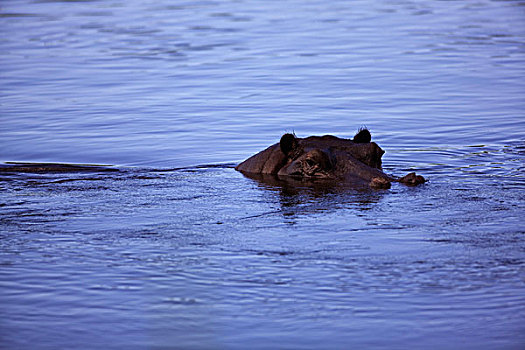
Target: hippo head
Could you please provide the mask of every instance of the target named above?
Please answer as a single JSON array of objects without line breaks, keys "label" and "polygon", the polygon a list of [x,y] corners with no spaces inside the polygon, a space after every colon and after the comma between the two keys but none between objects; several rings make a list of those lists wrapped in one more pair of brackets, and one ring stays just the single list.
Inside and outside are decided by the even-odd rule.
[{"label": "hippo head", "polygon": [[292,134],[284,134],[279,143],[279,148],[284,157],[284,161],[276,166],[270,173],[275,173],[280,176],[291,176],[305,178],[322,178],[327,179],[334,178],[340,178],[356,175],[356,172],[361,172],[368,169],[381,169],[381,158],[384,152],[377,144],[370,142],[359,143],[352,140],[347,140],[328,135],[320,137],[314,136],[302,139],[297,138]]},{"label": "hippo head", "polygon": [[371,142],[369,130],[363,129],[352,139],[344,139],[329,135],[323,136],[313,136],[305,138],[298,138],[292,134],[286,134],[282,136],[280,142],[271,146],[246,160],[237,166],[236,169],[246,174],[272,174],[281,177],[292,177],[306,180],[327,179],[342,181],[358,181],[367,183],[374,187],[389,187],[394,178],[382,172],[381,167],[381,159],[384,152],[376,143]]}]

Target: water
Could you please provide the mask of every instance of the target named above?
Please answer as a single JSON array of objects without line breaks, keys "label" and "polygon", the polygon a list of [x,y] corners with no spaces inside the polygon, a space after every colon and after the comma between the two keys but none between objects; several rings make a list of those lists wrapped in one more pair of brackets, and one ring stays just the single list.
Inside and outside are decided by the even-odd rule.
[{"label": "water", "polygon": [[[13,349],[158,349],[162,348],[199,349],[287,348],[448,349],[523,349],[525,345],[525,258],[524,215],[525,5],[523,1],[277,1],[53,1],[2,0],[0,10],[0,161],[108,164],[119,172],[88,171],[77,173],[0,173],[0,348]],[[350,138],[361,125],[369,126],[374,139],[385,151],[384,170],[400,176],[413,169],[431,181],[415,189],[396,184],[387,191],[367,191],[345,187],[298,187],[254,181],[234,171],[233,165],[278,140],[284,132],[295,131],[298,136],[329,134]]]}]

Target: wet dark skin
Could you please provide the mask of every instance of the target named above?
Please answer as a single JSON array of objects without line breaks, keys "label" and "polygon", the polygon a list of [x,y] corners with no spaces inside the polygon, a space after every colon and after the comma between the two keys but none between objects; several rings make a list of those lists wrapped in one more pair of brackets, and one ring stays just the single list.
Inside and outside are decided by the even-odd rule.
[{"label": "wet dark skin", "polygon": [[383,173],[381,165],[381,159],[384,152],[375,142],[371,142],[370,132],[366,129],[361,129],[352,140],[339,138],[331,135],[299,138],[292,134],[284,134],[279,143],[273,145],[249,158],[237,166],[236,170],[246,174],[275,175],[279,177],[290,177],[307,180],[318,180],[347,181],[353,183],[359,183],[374,188],[382,189],[390,188],[392,182],[399,182],[411,186],[419,185],[426,181],[422,176],[410,173],[403,177],[399,178]]}]

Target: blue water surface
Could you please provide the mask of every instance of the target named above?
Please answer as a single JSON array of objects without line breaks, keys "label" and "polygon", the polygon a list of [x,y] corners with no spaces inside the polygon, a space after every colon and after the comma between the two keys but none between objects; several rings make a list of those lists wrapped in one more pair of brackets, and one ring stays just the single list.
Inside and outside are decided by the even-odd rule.
[{"label": "blue water surface", "polygon": [[[523,349],[525,345],[525,231],[524,227],[525,71],[525,1],[348,1],[290,0],[158,1],[2,0],[0,10],[0,162],[106,164],[119,172],[43,173],[0,173],[0,348],[13,349],[322,349]],[[351,138],[361,125],[370,128],[373,138],[386,152],[383,158],[384,171],[400,176],[414,170],[430,181],[416,188],[394,184],[390,190],[376,191],[337,186],[329,188],[266,183],[247,178],[233,170],[233,165],[279,140],[284,132],[295,132],[299,137],[328,134]]]}]

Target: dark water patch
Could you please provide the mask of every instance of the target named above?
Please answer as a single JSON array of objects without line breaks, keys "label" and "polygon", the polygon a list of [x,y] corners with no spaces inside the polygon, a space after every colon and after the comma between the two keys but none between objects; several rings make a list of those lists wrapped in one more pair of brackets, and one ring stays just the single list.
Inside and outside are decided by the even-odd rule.
[{"label": "dark water patch", "polygon": [[10,18],[29,17],[35,17],[40,15],[29,13],[0,13],[0,18]]},{"label": "dark water patch", "polygon": [[107,167],[109,166],[91,165],[63,164],[53,163],[30,163],[8,162],[4,164],[0,164],[0,172],[5,173],[33,173],[37,174],[44,173],[44,174],[67,173],[82,172],[80,173],[97,172],[118,172],[118,169]]},{"label": "dark water patch", "polygon": [[262,252],[260,251],[258,252],[254,252],[258,255],[268,255],[270,256],[275,255],[282,256],[286,256],[294,254],[294,252],[286,251],[266,251]]}]

